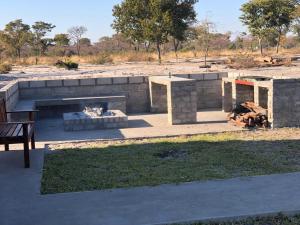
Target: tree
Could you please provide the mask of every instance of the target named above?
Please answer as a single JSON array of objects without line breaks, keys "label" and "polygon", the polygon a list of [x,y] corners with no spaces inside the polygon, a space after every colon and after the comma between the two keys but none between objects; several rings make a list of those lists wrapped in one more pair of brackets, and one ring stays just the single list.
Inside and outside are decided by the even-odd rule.
[{"label": "tree", "polygon": [[118,34],[121,34],[130,39],[133,43],[137,43],[137,44],[141,43],[145,41],[145,38],[143,34],[142,19],[145,18],[146,14],[148,10],[145,8],[144,3],[145,3],[149,2],[146,0],[126,0],[119,4],[114,6],[113,11],[113,15],[115,18],[113,22],[112,27],[116,30]]},{"label": "tree", "polygon": [[69,35],[69,37],[74,43],[76,45],[77,55],[80,56],[80,48],[81,50],[80,40],[85,33],[87,32],[87,28],[83,26],[73,26],[75,27],[71,27],[68,31]]},{"label": "tree", "polygon": [[88,38],[81,38],[79,41],[80,45],[83,46],[91,46],[91,40]]},{"label": "tree", "polygon": [[277,36],[276,44],[276,51],[278,54],[281,39],[282,35],[284,35],[288,32],[293,21],[293,16],[297,6],[299,4],[299,0],[251,0],[247,3],[243,4],[241,10],[243,14],[240,18],[243,23],[248,26],[250,33],[254,36],[258,38],[259,43],[262,55],[262,42],[271,32],[276,32]]},{"label": "tree", "polygon": [[291,26],[294,19],[294,13],[299,3],[299,0],[269,0],[267,5],[266,3],[265,7],[265,9],[267,17],[267,25],[270,29],[274,29],[274,30],[277,34],[277,38],[276,53],[280,52],[279,51],[279,48],[281,41],[282,36],[287,34],[286,33],[290,30],[290,26]]},{"label": "tree", "polygon": [[68,34],[56,34],[54,38],[55,45],[60,47],[69,46],[70,42],[70,40],[68,36]]},{"label": "tree", "polygon": [[96,43],[96,45],[99,51],[113,52],[117,52],[125,50],[125,51],[129,51],[132,50],[132,42],[122,34],[115,34],[111,37],[104,37],[100,38],[98,43]]},{"label": "tree", "polygon": [[[2,62],[2,54],[5,50],[5,49],[4,45],[0,42],[0,65]],[[0,32],[1,34],[1,30]]]},{"label": "tree", "polygon": [[169,1],[168,2],[168,7],[166,7],[171,9],[171,11],[172,25],[170,31],[170,35],[172,36],[173,40],[173,44],[176,57],[177,59],[178,57],[177,53],[180,43],[186,40],[187,38],[187,30],[192,24],[196,22],[196,15],[197,15],[195,11],[194,6],[198,1],[199,0],[171,0]]},{"label": "tree", "polygon": [[198,45],[204,52],[204,57],[205,67],[207,67],[207,59],[209,51],[213,37],[213,32],[215,28],[215,24],[207,19],[206,19],[203,21],[195,28],[196,30]]},{"label": "tree", "polygon": [[139,43],[143,42],[148,44],[155,43],[158,56],[159,63],[161,63],[161,45],[167,42],[170,35],[173,35],[177,40],[182,39],[185,32],[188,28],[188,24],[195,20],[195,13],[193,6],[198,0],[124,0],[121,4],[114,6],[113,13],[115,19],[112,26],[118,33],[121,33],[125,36]]},{"label": "tree", "polygon": [[292,28],[293,32],[297,35],[299,41],[300,39],[300,6],[298,6],[294,13],[294,23]]},{"label": "tree", "polygon": [[45,36],[55,28],[55,24],[54,26],[53,24],[40,21],[39,21],[32,25],[33,35],[33,47],[36,53],[36,56],[39,56],[44,55],[48,47],[52,45],[53,43],[53,39],[45,38]]},{"label": "tree", "polygon": [[51,24],[52,23],[47,23],[41,21],[35,22],[33,26],[32,24],[33,34],[33,44],[35,49],[40,56],[42,53],[42,47],[43,49],[45,45],[46,47],[48,42],[49,44],[49,39],[44,39],[47,34],[47,33],[51,32],[54,27],[55,29],[55,25]]},{"label": "tree", "polygon": [[7,24],[5,27],[4,31],[0,33],[0,39],[1,41],[8,50],[12,52],[12,54],[17,56],[20,60],[21,56],[21,51],[24,46],[30,42],[32,35],[30,31],[30,26],[26,24],[24,24],[22,20],[18,19]]},{"label": "tree", "polygon": [[70,40],[68,36],[68,34],[63,34],[63,33],[61,34],[56,34],[53,40],[54,40],[54,41],[56,48],[55,47],[56,53],[54,53],[62,56],[64,56],[66,52],[66,48],[70,45]]},{"label": "tree", "polygon": [[158,55],[158,60],[161,65],[161,45],[167,42],[168,40],[168,36],[169,36],[172,25],[172,16],[170,8],[167,8],[165,4],[168,1],[158,0],[150,0],[148,6],[148,10],[147,17],[142,19],[142,24],[143,32],[145,39],[156,44],[156,47]]},{"label": "tree", "polygon": [[45,55],[48,50],[48,49],[50,46],[54,46],[54,40],[51,38],[43,38],[41,41],[41,50],[40,48],[41,55]]},{"label": "tree", "polygon": [[263,42],[267,36],[269,32],[269,28],[267,26],[266,19],[264,14],[263,1],[266,1],[264,0],[251,0],[250,2],[243,4],[241,10],[243,14],[240,18],[241,21],[247,26],[248,26],[249,31],[252,35],[253,36],[257,38],[259,44],[260,50],[261,55],[263,55]]}]

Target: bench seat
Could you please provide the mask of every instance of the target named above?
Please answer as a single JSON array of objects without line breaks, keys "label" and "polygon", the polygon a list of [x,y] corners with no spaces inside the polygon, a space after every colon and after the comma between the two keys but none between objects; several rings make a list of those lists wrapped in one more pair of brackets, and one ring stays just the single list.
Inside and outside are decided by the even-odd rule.
[{"label": "bench seat", "polygon": [[43,99],[35,100],[35,105],[36,107],[47,106],[68,105],[79,104],[94,104],[108,102],[108,103],[119,102],[126,102],[126,97],[124,96],[103,96],[101,97],[90,97],[70,98],[63,98],[47,99]]},{"label": "bench seat", "polygon": [[[30,168],[29,146],[29,142],[31,142],[31,149],[35,149],[34,125],[34,114],[36,111],[29,110],[23,111],[25,110],[19,111],[10,111],[12,112],[6,110],[6,103],[4,99],[0,99],[0,144],[5,146],[5,151],[9,151],[9,144],[24,144],[24,160],[25,168]],[[27,119],[25,123],[20,121],[16,122],[11,122],[11,115],[23,114],[27,114]]]},{"label": "bench seat", "polygon": [[103,103],[108,103],[108,110],[119,110],[126,114],[126,96],[122,95],[116,95],[114,96],[87,97],[69,98],[60,98],[42,99],[24,100],[20,100],[17,105],[15,109],[18,110],[31,110],[35,109],[39,110],[38,117],[39,119],[48,118],[62,118],[63,113],[76,112],[84,111],[83,110],[85,106],[91,106],[89,107],[99,106]]},{"label": "bench seat", "polygon": [[[19,122],[15,122],[11,123],[7,122],[9,123],[0,123],[0,142],[3,143],[8,142],[6,143],[13,144],[19,143],[23,140],[24,134],[24,130],[27,130],[28,134],[26,135],[30,136],[32,133],[34,129],[33,125]],[[26,124],[27,128],[23,129]]]}]

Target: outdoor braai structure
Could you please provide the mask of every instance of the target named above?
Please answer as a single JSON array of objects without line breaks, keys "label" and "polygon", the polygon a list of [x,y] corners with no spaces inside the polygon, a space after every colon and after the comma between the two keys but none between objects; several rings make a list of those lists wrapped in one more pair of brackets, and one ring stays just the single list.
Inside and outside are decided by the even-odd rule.
[{"label": "outdoor braai structure", "polygon": [[151,107],[151,112],[156,113],[163,113],[168,112],[168,121],[170,125],[183,124],[189,124],[197,122],[197,100],[196,81],[192,79],[189,79],[171,76],[154,76],[149,78],[150,91]]},{"label": "outdoor braai structure", "polygon": [[87,107],[84,111],[80,112],[66,113],[63,114],[64,126],[64,131],[77,131],[88,130],[109,129],[124,128],[128,127],[128,117],[123,112],[119,110],[115,110],[103,111],[103,108],[97,107],[93,108]]},{"label": "outdoor braai structure", "polygon": [[287,127],[296,127],[300,126],[300,79],[286,78],[272,78],[260,76],[250,77],[223,78],[222,86],[223,92],[223,112],[230,112],[238,105],[244,102],[254,102],[255,104],[264,108],[268,111],[268,119],[272,128]]}]

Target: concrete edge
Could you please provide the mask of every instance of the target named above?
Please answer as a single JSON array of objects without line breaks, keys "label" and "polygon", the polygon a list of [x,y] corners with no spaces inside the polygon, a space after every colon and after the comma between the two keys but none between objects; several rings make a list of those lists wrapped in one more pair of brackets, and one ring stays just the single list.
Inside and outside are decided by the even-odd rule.
[{"label": "concrete edge", "polygon": [[161,223],[149,224],[150,225],[190,225],[196,223],[218,223],[223,222],[221,223],[228,222],[237,222],[248,219],[252,219],[259,218],[277,216],[278,214],[282,214],[286,216],[294,216],[298,214],[300,214],[300,210],[295,210],[297,211],[279,211],[281,212],[273,211],[264,213],[250,214],[241,215],[224,217],[218,217],[212,218],[214,217],[203,219],[192,219],[188,221],[170,221]]},{"label": "concrete edge", "polygon": [[164,135],[149,137],[128,138],[122,138],[104,139],[98,139],[88,140],[70,141],[61,141],[53,143],[46,143],[45,146],[47,146],[48,150],[51,152],[56,151],[54,150],[50,150],[49,145],[68,144],[75,143],[73,144],[87,143],[85,142],[93,143],[103,141],[109,141],[114,142],[128,140],[145,140],[161,138],[174,138],[183,136],[188,137],[192,137],[200,135],[220,134],[235,132],[244,132],[251,131],[248,129],[243,129],[245,130],[233,131],[223,131],[217,132],[219,131],[214,132],[202,133],[190,134],[172,135]]}]

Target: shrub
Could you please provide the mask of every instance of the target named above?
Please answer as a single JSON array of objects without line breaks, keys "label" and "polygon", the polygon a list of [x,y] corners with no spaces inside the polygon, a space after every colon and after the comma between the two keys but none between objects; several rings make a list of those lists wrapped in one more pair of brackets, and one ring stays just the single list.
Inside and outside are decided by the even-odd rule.
[{"label": "shrub", "polygon": [[12,70],[12,66],[9,64],[0,64],[0,74],[6,74],[10,72]]},{"label": "shrub", "polygon": [[105,53],[101,54],[97,56],[93,59],[91,61],[92,64],[101,65],[108,63],[113,63],[113,60],[109,54]]},{"label": "shrub", "polygon": [[78,65],[79,67],[78,63],[77,63],[70,61],[66,61],[64,62],[60,60],[58,60],[55,64],[56,67],[59,68],[64,68],[68,70],[74,70],[78,69]]},{"label": "shrub", "polygon": [[254,68],[259,66],[260,64],[259,62],[255,61],[254,57],[247,55],[240,55],[233,57],[229,58],[229,63],[228,67],[234,69],[241,69]]},{"label": "shrub", "polygon": [[135,53],[128,53],[127,56],[127,61],[130,62],[151,62],[156,60],[156,59],[152,57],[152,55],[145,53],[137,53],[133,52]]}]

